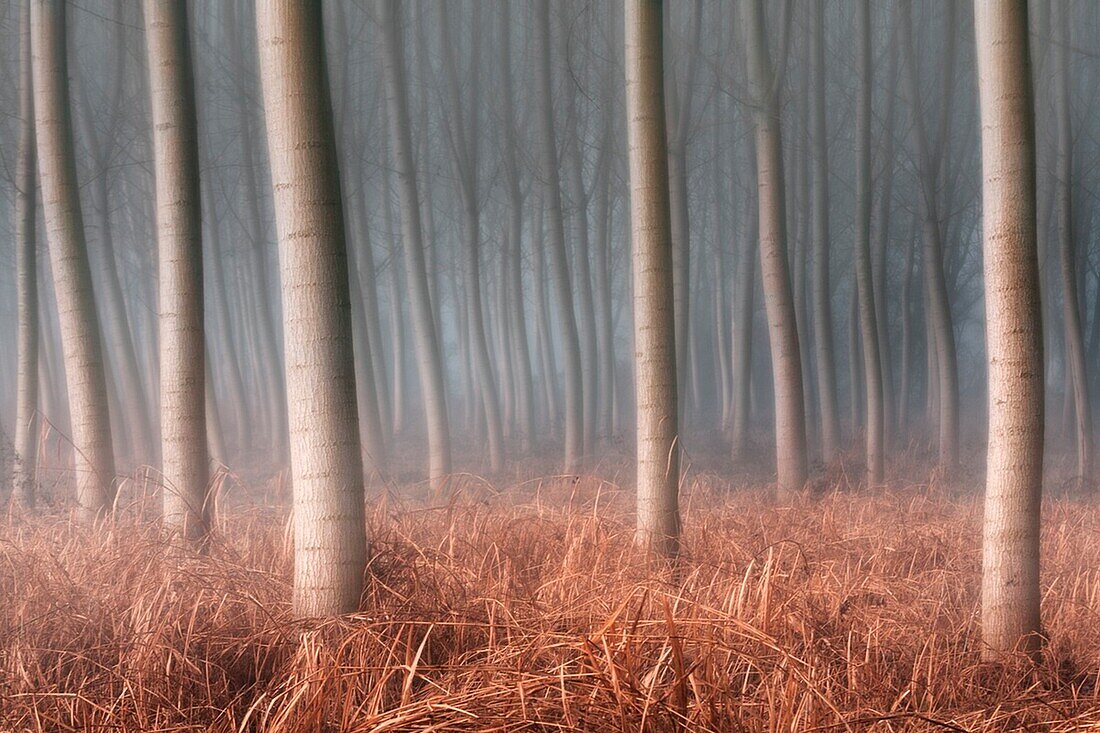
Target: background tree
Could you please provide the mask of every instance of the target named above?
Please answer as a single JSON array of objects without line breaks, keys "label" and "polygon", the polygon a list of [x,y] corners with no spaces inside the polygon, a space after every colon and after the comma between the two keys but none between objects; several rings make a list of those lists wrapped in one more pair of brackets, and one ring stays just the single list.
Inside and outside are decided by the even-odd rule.
[{"label": "background tree", "polygon": [[29,5],[24,5],[21,18],[20,37],[19,102],[20,129],[16,170],[15,211],[16,274],[18,334],[16,347],[18,353],[13,491],[14,497],[26,507],[33,507],[36,501],[36,478],[35,471],[38,435],[38,355],[39,345],[36,253],[36,172]]},{"label": "background tree", "polygon": [[110,428],[106,379],[78,188],[69,92],[65,26],[66,8],[63,0],[30,0],[36,145],[44,210],[60,325],[71,418],[78,515],[87,522],[103,515],[109,508],[114,494],[115,470]]},{"label": "background tree", "polygon": [[775,400],[775,433],[779,489],[781,494],[802,490],[807,477],[806,434],[801,363],[788,263],[785,191],[781,134],[776,82],[768,48],[763,5],[759,0],[741,0],[742,29],[747,56],[751,99],[754,106],[758,191],[760,256],[769,326]]},{"label": "background tree", "polygon": [[407,286],[411,300],[413,324],[416,339],[417,365],[427,419],[429,455],[429,477],[433,487],[441,488],[451,471],[451,446],[449,421],[444,386],[442,358],[430,294],[420,215],[416,171],[413,163],[405,68],[399,24],[399,6],[397,0],[379,0],[378,7],[381,30],[380,42],[383,64],[393,166],[398,178],[402,212],[402,242]]}]

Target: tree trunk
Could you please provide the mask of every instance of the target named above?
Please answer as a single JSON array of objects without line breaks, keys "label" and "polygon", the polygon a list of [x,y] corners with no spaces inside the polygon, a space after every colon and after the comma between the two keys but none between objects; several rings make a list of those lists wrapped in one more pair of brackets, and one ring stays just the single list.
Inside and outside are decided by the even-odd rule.
[{"label": "tree trunk", "polygon": [[209,530],[210,508],[207,495],[209,476],[206,427],[202,238],[197,119],[186,5],[172,0],[146,0],[143,7],[148,48],[156,188],[156,214],[159,296],[160,391],[163,510],[165,524],[191,542],[203,541]]},{"label": "tree trunk", "polygon": [[[958,466],[958,426],[959,420],[956,345],[944,272],[942,237],[936,182],[942,148],[935,157],[931,152],[923,119],[911,25],[911,0],[906,0],[901,12],[902,43],[907,57],[905,87],[913,118],[912,133],[916,151],[916,162],[920,187],[919,205],[923,246],[923,264],[926,299],[925,320],[930,333],[928,341],[935,344],[935,373],[929,373],[929,385],[936,379],[935,393],[938,397],[939,412],[939,466],[950,475]],[[949,64],[945,70],[949,75],[952,71]]]},{"label": "tree trunk", "polygon": [[36,138],[43,207],[53,271],[68,388],[74,450],[78,514],[82,520],[91,521],[107,513],[113,500],[115,471],[110,427],[106,378],[101,347],[101,332],[93,295],[92,280],[78,190],[69,95],[67,55],[65,45],[65,4],[63,0],[31,0],[33,75]]},{"label": "tree trunk", "polygon": [[565,243],[562,202],[558,164],[558,147],[555,137],[552,98],[549,0],[539,0],[536,9],[536,85],[540,172],[547,198],[550,242],[546,252],[555,288],[560,347],[564,361],[565,387],[564,426],[564,472],[571,473],[580,465],[583,455],[583,385],[579,341]]},{"label": "tree trunk", "polygon": [[424,252],[424,244],[421,227],[415,165],[413,160],[402,44],[399,36],[397,0],[379,0],[381,41],[389,122],[392,161],[398,180],[402,211],[402,238],[408,294],[410,298],[417,353],[417,364],[426,415],[429,449],[429,479],[434,491],[442,489],[451,470],[451,446],[440,344],[434,319]]},{"label": "tree trunk", "polygon": [[814,155],[812,215],[813,222],[814,259],[812,293],[814,308],[814,345],[816,349],[816,371],[821,419],[822,458],[828,464],[837,458],[840,441],[840,427],[838,418],[830,284],[829,199],[826,119],[825,72],[824,4],[816,1],[813,5],[815,16],[811,40],[813,59],[813,85],[814,89],[812,131],[812,143]]},{"label": "tree trunk", "polygon": [[[441,35],[451,115],[446,119],[452,142],[451,151],[464,217],[464,237],[465,263],[462,286],[467,317],[473,370],[477,380],[487,431],[487,442],[491,472],[502,471],[504,463],[504,440],[500,401],[491,365],[484,317],[481,276],[481,209],[479,179],[480,89],[479,61],[480,27],[479,6],[474,7],[471,43],[473,77],[462,91],[457,72],[458,67],[451,36],[453,29],[446,16],[445,6],[440,7],[444,10],[441,26]],[[469,125],[465,124],[467,111],[462,99],[468,101]]]},{"label": "tree trunk", "polygon": [[342,615],[357,609],[362,591],[366,552],[362,461],[356,406],[347,255],[334,129],[325,66],[320,4],[283,0],[264,0],[257,5],[257,30],[268,144],[280,249],[289,437],[294,496],[294,611],[301,616]]},{"label": "tree trunk", "polygon": [[523,199],[519,183],[519,173],[511,51],[512,35],[510,3],[503,3],[500,9],[500,58],[503,90],[504,174],[508,205],[507,233],[505,246],[511,249],[509,270],[505,275],[511,282],[510,326],[516,387],[516,419],[522,453],[531,452],[534,433],[534,388],[524,306],[522,265]]},{"label": "tree trunk", "polygon": [[17,381],[13,496],[28,509],[36,503],[36,471],[38,428],[38,359],[39,341],[36,254],[36,177],[34,111],[31,60],[30,15],[28,6],[23,6],[20,24],[19,101],[20,131],[18,154],[16,165],[15,224],[17,305]]},{"label": "tree trunk", "polygon": [[754,315],[754,290],[756,282],[756,257],[758,233],[758,218],[752,210],[755,203],[751,194],[745,197],[742,234],[739,246],[734,302],[732,352],[733,405],[731,425],[732,456],[735,461],[747,460],[749,453],[749,435],[751,412],[751,382]]},{"label": "tree trunk", "polygon": [[765,302],[768,315],[775,399],[775,429],[778,489],[781,496],[802,490],[807,478],[806,438],[801,363],[787,255],[786,213],[779,108],[768,49],[762,0],[741,0],[742,22],[747,47],[751,95],[755,105],[760,249]]},{"label": "tree trunk", "polygon": [[675,319],[668,155],[663,80],[662,3],[658,0],[628,0],[625,10],[626,82],[633,256],[635,379],[637,439],[637,544],[663,557],[675,557],[679,548],[680,523],[677,499],[680,469],[678,437]]},{"label": "tree trunk", "polygon": [[857,100],[856,123],[856,181],[855,260],[859,317],[866,399],[866,426],[865,437],[868,487],[881,484],[884,477],[884,439],[885,431],[882,375],[873,285],[870,239],[872,205],[871,140],[871,96],[872,84],[871,13],[869,0],[859,0],[857,8],[858,61],[860,84]]},{"label": "tree trunk", "polygon": [[1070,114],[1069,75],[1066,46],[1070,43],[1069,2],[1062,2],[1058,7],[1059,38],[1052,43],[1055,79],[1055,108],[1057,131],[1056,171],[1055,175],[1057,219],[1063,302],[1064,344],[1067,392],[1072,387],[1072,402],[1066,401],[1072,406],[1077,463],[1076,478],[1079,483],[1092,479],[1092,424],[1086,364],[1082,334],[1075,248],[1073,185],[1073,143]]},{"label": "tree trunk", "polygon": [[1040,597],[1039,574],[1040,505],[1043,456],[1044,369],[1036,237],[1035,140],[1030,72],[1027,9],[1024,0],[977,0],[975,8],[982,142],[985,301],[989,378],[989,435],[983,549],[982,619],[983,656],[994,659],[1018,649],[1035,651],[1040,643]]},{"label": "tree trunk", "polygon": [[555,429],[558,422],[558,402],[556,384],[557,374],[546,289],[546,281],[544,259],[545,248],[544,217],[544,209],[541,199],[536,209],[532,240],[534,297],[536,306],[535,322],[536,326],[536,335],[545,401],[545,415],[547,423],[551,430]]}]

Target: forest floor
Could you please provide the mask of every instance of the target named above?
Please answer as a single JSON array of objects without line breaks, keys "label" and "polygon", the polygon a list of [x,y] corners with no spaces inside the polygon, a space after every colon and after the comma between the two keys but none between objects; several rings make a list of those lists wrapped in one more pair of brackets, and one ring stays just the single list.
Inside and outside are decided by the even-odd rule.
[{"label": "forest floor", "polygon": [[684,558],[677,571],[651,567],[631,549],[631,493],[599,478],[518,482],[503,489],[464,477],[449,501],[407,497],[395,487],[371,500],[372,559],[361,614],[331,621],[294,621],[289,609],[289,537],[285,510],[226,501],[209,555],[193,556],[170,546],[135,504],[102,528],[75,527],[60,511],[30,519],[10,515],[0,523],[0,730],[424,731],[551,730],[831,731],[1076,729],[1100,725],[1100,508],[1095,501],[1055,496],[1043,506],[1043,617],[1049,642],[1038,664],[1017,659],[1000,668],[981,663],[978,621],[981,504],[974,493],[916,484],[872,492],[829,491],[829,481],[792,505],[776,505],[763,488],[738,488],[701,473],[684,488]]}]

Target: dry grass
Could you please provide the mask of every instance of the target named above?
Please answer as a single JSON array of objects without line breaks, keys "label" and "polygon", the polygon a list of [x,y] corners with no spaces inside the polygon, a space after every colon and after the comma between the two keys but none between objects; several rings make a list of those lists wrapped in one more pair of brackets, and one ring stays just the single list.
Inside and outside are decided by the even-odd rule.
[{"label": "dry grass", "polygon": [[373,560],[362,615],[336,621],[295,622],[288,616],[288,539],[282,513],[228,509],[210,557],[183,556],[165,543],[154,527],[130,516],[96,530],[74,527],[60,516],[9,520],[0,528],[0,730],[422,731],[427,730],[960,730],[1071,729],[1100,724],[1096,680],[1100,664],[1100,512],[1094,504],[1062,498],[1046,505],[1043,614],[1051,642],[1039,666],[1021,662],[994,670],[978,661],[979,502],[919,488],[871,495],[834,493],[791,506],[772,506],[760,490],[729,492],[704,476],[686,491],[686,558],[678,572],[648,567],[630,550],[630,495],[591,478],[575,484],[525,484],[501,494],[469,487],[448,505],[380,499],[372,503]]}]

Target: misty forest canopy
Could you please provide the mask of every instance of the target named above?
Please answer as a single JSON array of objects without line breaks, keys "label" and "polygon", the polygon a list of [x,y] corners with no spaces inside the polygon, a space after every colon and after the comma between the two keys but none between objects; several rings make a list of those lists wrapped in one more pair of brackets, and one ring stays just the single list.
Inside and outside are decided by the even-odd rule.
[{"label": "misty forest canopy", "polygon": [[1100,5],[1090,2],[913,1],[703,0],[364,1],[221,0],[217,2],[9,0],[0,7],[0,172],[0,343],[0,412],[15,496],[26,506],[75,504],[81,517],[95,520],[150,482],[161,489],[165,524],[201,544],[211,528],[211,483],[227,471],[261,481],[286,471],[294,490],[295,610],[309,616],[357,608],[366,558],[363,492],[396,485],[445,494],[454,476],[473,473],[493,482],[631,468],[614,479],[637,488],[638,544],[666,558],[678,555],[682,473],[701,470],[773,485],[781,502],[848,465],[864,487],[940,477],[976,494],[989,461],[984,629],[994,649],[1007,649],[1038,629],[1038,500],[1044,448],[1072,484],[1093,485],[1092,407],[1100,386],[1100,249],[1095,242],[1100,145],[1091,133],[1100,76]]}]

